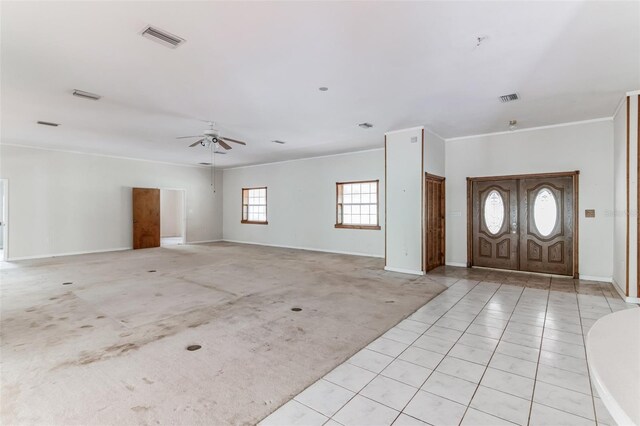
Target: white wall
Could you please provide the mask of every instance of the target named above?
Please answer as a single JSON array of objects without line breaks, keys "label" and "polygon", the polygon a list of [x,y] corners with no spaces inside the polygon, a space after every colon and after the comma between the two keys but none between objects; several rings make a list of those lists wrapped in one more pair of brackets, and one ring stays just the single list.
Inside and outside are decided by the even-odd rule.
[{"label": "white wall", "polygon": [[[579,170],[579,267],[581,276],[594,277],[607,280],[612,278],[613,258],[613,219],[611,213],[613,209],[613,123],[608,120],[549,128],[450,140],[446,141],[447,247],[447,264],[466,264],[467,258],[466,177],[490,176]],[[596,217],[591,219],[584,217],[584,209],[596,209]]]},{"label": "white wall", "polygon": [[160,195],[161,213],[161,237],[177,237],[182,236],[183,212],[183,204],[182,200],[183,192],[179,190],[161,189]]},{"label": "white wall", "polygon": [[387,204],[386,262],[385,269],[395,271],[421,274],[423,270],[423,217],[422,196],[424,176],[423,155],[423,128],[419,127],[386,133],[386,200]]},{"label": "white wall", "polygon": [[626,215],[627,207],[626,202],[627,179],[626,175],[627,171],[626,160],[626,119],[627,115],[626,110],[626,96],[619,111],[614,117],[613,125],[614,139],[613,143],[614,159],[613,167],[614,175],[614,205],[612,211],[612,215],[614,219],[613,248],[613,283],[625,294],[626,280],[626,241],[627,237],[626,228]]},{"label": "white wall", "polygon": [[219,190],[215,199],[210,186],[210,171],[206,168],[174,165],[101,156],[0,145],[0,177],[9,180],[9,232],[7,248],[11,259],[130,248],[132,243],[131,187],[149,187],[182,188],[186,190],[187,214],[187,242],[221,239],[222,219],[219,208],[222,196]]},{"label": "white wall", "polygon": [[[384,151],[380,149],[370,151],[254,166],[228,169],[224,170],[224,239],[234,241],[379,256],[384,257]],[[336,182],[353,181],[359,180],[379,180],[380,195],[379,218],[382,230],[338,229],[334,227],[336,219]],[[252,187],[267,186],[267,215],[268,225],[241,224],[241,191],[243,187]]]},{"label": "white wall", "polygon": [[436,176],[445,177],[445,140],[425,128],[424,153],[424,164],[425,172]]}]

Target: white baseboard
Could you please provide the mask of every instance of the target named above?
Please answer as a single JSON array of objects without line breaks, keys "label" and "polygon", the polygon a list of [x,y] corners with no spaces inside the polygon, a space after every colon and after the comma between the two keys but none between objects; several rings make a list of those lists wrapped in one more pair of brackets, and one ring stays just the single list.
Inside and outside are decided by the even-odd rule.
[{"label": "white baseboard", "polygon": [[406,274],[417,275],[424,275],[426,274],[422,271],[412,270],[408,269],[385,266],[384,269],[385,271],[402,273]]},{"label": "white baseboard", "polygon": [[616,290],[622,299],[627,303],[629,303],[640,304],[640,297],[628,297],[615,280],[614,278],[612,281],[613,286]]},{"label": "white baseboard", "polygon": [[6,261],[10,262],[14,261],[31,260],[60,257],[90,254],[106,253],[110,252],[121,251],[132,250],[132,247],[123,247],[117,248],[98,250],[86,251],[73,252],[69,252],[57,254],[49,254],[32,256],[16,257],[9,257]]},{"label": "white baseboard", "polygon": [[233,243],[244,244],[257,245],[262,246],[282,248],[310,251],[323,252],[328,253],[349,255],[367,257],[384,258],[384,255],[377,255],[364,253],[343,251],[331,250],[316,248],[282,245],[243,241],[226,239],[222,239],[221,241]]},{"label": "white baseboard", "polygon": [[580,274],[579,279],[584,280],[594,281],[601,282],[612,283],[614,278],[610,277],[594,276],[584,275]]},{"label": "white baseboard", "polygon": [[445,264],[446,266],[463,267],[467,267],[466,263],[454,262],[446,262]]},{"label": "white baseboard", "polygon": [[204,244],[209,243],[220,242],[225,241],[222,239],[215,239],[213,240],[192,241],[188,241],[184,244],[186,245],[193,244]]}]

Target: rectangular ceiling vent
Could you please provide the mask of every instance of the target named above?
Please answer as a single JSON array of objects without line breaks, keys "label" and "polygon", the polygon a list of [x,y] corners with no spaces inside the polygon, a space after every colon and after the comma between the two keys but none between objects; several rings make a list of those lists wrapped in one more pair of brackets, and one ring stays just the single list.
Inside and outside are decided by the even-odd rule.
[{"label": "rectangular ceiling vent", "polygon": [[82,98],[96,101],[100,99],[102,97],[99,95],[88,92],[76,89],[71,93],[75,96]]},{"label": "rectangular ceiling vent", "polygon": [[513,94],[503,95],[499,97],[499,98],[502,103],[505,103],[517,100],[519,99],[519,95],[516,93],[511,93]]},{"label": "rectangular ceiling vent", "polygon": [[186,40],[180,37],[174,35],[167,32],[151,26],[147,26],[142,32],[141,35],[149,39],[157,42],[167,47],[174,49],[186,41]]},{"label": "rectangular ceiling vent", "polygon": [[48,122],[44,121],[37,121],[37,124],[48,126],[54,127],[58,127],[59,125],[59,123]]}]

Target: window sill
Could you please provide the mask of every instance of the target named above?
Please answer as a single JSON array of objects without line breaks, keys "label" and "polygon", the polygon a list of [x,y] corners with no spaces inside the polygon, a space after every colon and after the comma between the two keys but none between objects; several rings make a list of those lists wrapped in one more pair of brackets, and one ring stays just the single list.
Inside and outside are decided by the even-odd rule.
[{"label": "window sill", "polygon": [[353,225],[335,224],[335,228],[352,229],[374,230],[381,230],[381,227],[378,225]]},{"label": "window sill", "polygon": [[259,221],[255,221],[241,220],[241,224],[255,224],[264,225],[268,225],[268,221],[263,221],[265,222]]}]

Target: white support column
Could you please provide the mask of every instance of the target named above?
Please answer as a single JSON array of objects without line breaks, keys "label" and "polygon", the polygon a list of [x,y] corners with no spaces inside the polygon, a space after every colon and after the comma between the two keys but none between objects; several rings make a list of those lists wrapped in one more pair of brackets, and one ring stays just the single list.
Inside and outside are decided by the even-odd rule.
[{"label": "white support column", "polygon": [[411,128],[385,133],[385,168],[386,178],[385,203],[386,207],[385,270],[420,275],[424,275],[424,264],[423,241],[424,236],[423,223],[423,183],[423,159],[424,127]]}]

